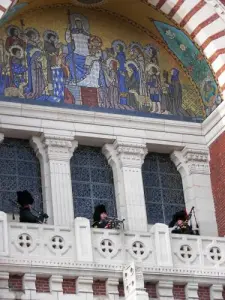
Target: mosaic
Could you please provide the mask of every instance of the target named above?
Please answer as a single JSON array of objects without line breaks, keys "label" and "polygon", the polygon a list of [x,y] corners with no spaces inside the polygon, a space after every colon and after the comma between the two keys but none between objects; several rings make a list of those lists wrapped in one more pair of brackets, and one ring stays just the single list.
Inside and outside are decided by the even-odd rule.
[{"label": "mosaic", "polygon": [[213,76],[213,74],[206,60],[199,50],[184,32],[174,27],[162,22],[155,21],[154,23],[157,28],[170,49],[176,55],[192,78],[198,87],[202,97],[207,117],[221,102],[221,98],[218,91],[217,84]]},{"label": "mosaic", "polygon": [[[135,30],[128,24],[124,24],[124,29],[120,30],[119,24],[110,16],[101,19],[96,16],[101,12],[95,12],[94,20],[92,20],[93,13],[81,14],[77,12],[65,11],[63,16],[62,11],[53,10],[50,21],[47,12],[42,12],[43,22],[37,22],[37,15],[35,18],[17,21],[3,29],[3,37],[0,41],[0,93],[1,99],[16,99],[20,101],[24,99],[32,104],[65,105],[72,108],[81,107],[97,108],[122,112],[143,112],[148,115],[159,115],[185,117],[195,120],[201,120],[214,109],[215,103],[219,102],[219,97],[209,95],[211,91],[215,87],[213,81],[206,81],[202,91],[203,104],[196,87],[190,80],[176,61],[164,48],[155,41]],[[49,25],[55,12],[59,24],[55,22]],[[193,70],[203,71],[196,66]],[[115,28],[110,26],[116,24]]]}]

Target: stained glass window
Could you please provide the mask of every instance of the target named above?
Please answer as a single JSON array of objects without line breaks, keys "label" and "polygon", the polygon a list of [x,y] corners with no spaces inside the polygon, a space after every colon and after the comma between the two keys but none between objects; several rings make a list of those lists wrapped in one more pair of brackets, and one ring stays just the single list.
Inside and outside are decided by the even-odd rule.
[{"label": "stained glass window", "polygon": [[71,160],[71,167],[72,185],[73,191],[74,211],[75,217],[85,217],[89,219],[92,219],[93,212],[96,205],[101,204],[105,204],[107,211],[110,216],[116,216],[116,207],[115,198],[113,177],[112,170],[108,163],[106,158],[101,152],[101,148],[95,147],[79,146],[75,151],[73,156]]},{"label": "stained glass window", "polygon": [[171,160],[169,154],[149,153],[146,157],[142,169],[145,197],[146,206],[148,222],[150,224],[160,223],[164,223],[168,224],[171,220],[174,213],[185,208],[184,196],[183,191],[182,180],[180,174]]},{"label": "stained glass window", "polygon": [[17,191],[28,190],[33,196],[35,200],[33,207],[39,211],[41,211],[43,206],[42,195],[41,177],[40,166],[39,161],[30,145],[28,140],[24,140],[16,139],[5,138],[3,142],[0,145],[0,210],[6,213],[18,212],[18,209],[14,209],[14,207],[10,200],[17,202],[16,201],[17,197],[16,193]]}]

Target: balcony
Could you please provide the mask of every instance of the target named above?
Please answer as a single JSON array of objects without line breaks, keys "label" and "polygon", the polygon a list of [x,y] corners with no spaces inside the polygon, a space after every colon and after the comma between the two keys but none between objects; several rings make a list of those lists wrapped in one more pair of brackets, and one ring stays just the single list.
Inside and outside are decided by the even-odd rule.
[{"label": "balcony", "polygon": [[92,272],[98,270],[100,275],[104,277],[104,271],[116,273],[121,276],[124,265],[128,264],[133,261],[142,262],[144,274],[153,276],[159,274],[179,276],[195,276],[204,278],[209,277],[222,277],[225,275],[224,271],[225,261],[225,239],[212,237],[183,235],[171,235],[167,226],[163,224],[157,224],[153,226],[149,232],[126,232],[114,230],[92,229],[91,230],[89,220],[82,218],[76,218],[74,221],[74,227],[70,228],[57,226],[19,223],[12,222],[8,224],[6,214],[0,212],[0,225],[2,240],[0,247],[1,259],[1,270],[5,269],[14,270],[18,266],[20,271],[25,273],[32,267],[33,272],[39,272],[40,268],[42,273],[54,273],[57,267],[57,274],[65,270],[69,271],[80,270]]}]

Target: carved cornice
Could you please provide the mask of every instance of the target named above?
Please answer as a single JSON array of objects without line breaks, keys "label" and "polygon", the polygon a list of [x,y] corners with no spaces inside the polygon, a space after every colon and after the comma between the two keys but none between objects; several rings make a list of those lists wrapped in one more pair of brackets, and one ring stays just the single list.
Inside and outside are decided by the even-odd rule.
[{"label": "carved cornice", "polygon": [[116,140],[113,145],[113,147],[116,152],[122,167],[134,167],[141,168],[142,165],[145,157],[148,152],[147,148],[145,143],[131,143],[127,142],[119,141]]},{"label": "carved cornice", "polygon": [[186,176],[184,175],[199,174],[203,174],[208,175],[210,174],[209,161],[209,152],[208,148],[204,147],[198,148],[192,148],[186,147],[181,151],[174,151],[171,155],[171,160],[173,161],[181,175]]},{"label": "carved cornice", "polygon": [[[54,260],[36,259],[33,257],[29,259],[11,258],[0,258],[0,273],[4,272],[4,274],[7,274],[5,270],[10,273],[14,270],[14,272],[19,269],[22,272],[26,272],[26,267],[30,272],[30,267],[32,264],[32,272],[38,275],[41,271],[41,274],[61,275],[64,276],[68,275],[68,271],[72,270],[78,274],[82,271],[83,276],[90,276],[103,275],[103,277],[106,273],[108,278],[112,273],[114,278],[121,278],[122,272],[126,266],[125,264],[106,263],[86,262],[75,262],[72,260]],[[165,278],[163,279],[169,278],[173,280],[177,278],[180,279],[181,273],[183,278],[185,278],[185,282],[193,282],[194,277],[199,283],[203,282],[212,283],[216,283],[220,280],[225,280],[225,274],[222,268],[220,269],[189,268],[191,267],[183,268],[163,267],[145,266],[141,269],[146,279],[149,275],[152,279]]]},{"label": "carved cornice", "polygon": [[196,149],[192,149],[187,147],[183,150],[184,162],[188,165],[189,173],[190,174],[210,174],[209,163],[209,152],[207,148]]}]

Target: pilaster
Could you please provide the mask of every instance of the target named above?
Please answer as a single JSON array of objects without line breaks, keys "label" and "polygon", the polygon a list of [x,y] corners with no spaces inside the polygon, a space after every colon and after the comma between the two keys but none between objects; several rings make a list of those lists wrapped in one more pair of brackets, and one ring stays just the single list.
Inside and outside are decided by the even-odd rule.
[{"label": "pilaster", "polygon": [[219,284],[215,284],[211,286],[210,289],[210,300],[221,300],[225,299],[223,297],[223,285]]},{"label": "pilaster", "polygon": [[199,300],[198,291],[198,283],[194,283],[194,282],[192,283],[188,283],[185,287],[185,295],[187,300]]},{"label": "pilaster", "polygon": [[11,300],[15,299],[15,296],[13,292],[10,292],[9,287],[9,273],[7,272],[0,272],[0,292],[1,300]]},{"label": "pilaster", "polygon": [[113,170],[114,182],[116,194],[118,217],[126,219],[125,224],[126,230],[139,231],[147,231],[147,220],[145,202],[142,173],[142,165],[147,151],[146,144],[142,141],[137,141],[125,139],[118,139],[112,144],[106,144],[103,148],[103,153],[107,158]]},{"label": "pilaster", "polygon": [[195,207],[196,215],[200,228],[200,232],[204,235],[217,236],[217,226],[215,214],[214,200],[213,199],[210,175],[209,158],[209,152],[208,148],[204,147],[198,148],[192,148],[186,147],[181,151],[174,151],[171,156],[172,160],[175,164],[182,177],[185,201],[187,210],[190,211],[193,206]]},{"label": "pilaster", "polygon": [[164,267],[173,267],[172,254],[171,248],[172,250],[170,235],[169,229],[167,225],[163,224],[156,224],[152,226],[151,231],[154,235],[154,245],[156,250],[156,254],[157,266]]},{"label": "pilaster", "polygon": [[52,275],[49,281],[50,292],[54,298],[55,297],[57,299],[61,299],[59,298],[63,296],[63,289],[62,285],[63,281],[63,277],[59,275]]},{"label": "pilaster", "polygon": [[108,297],[109,300],[119,300],[119,292],[118,290],[119,280],[115,278],[108,278],[108,280],[106,282],[106,293]]},{"label": "pilaster", "polygon": [[148,300],[149,298],[148,294],[145,289],[144,286],[144,278],[141,264],[132,262],[128,267],[124,269],[123,273],[124,289],[125,296],[125,300]]},{"label": "pilaster", "polygon": [[157,285],[157,296],[159,300],[174,300],[173,291],[173,282],[167,281],[159,281]]},{"label": "pilaster", "polygon": [[93,286],[92,288],[93,282],[93,277],[87,277],[79,276],[76,281],[76,289],[78,296],[80,299],[93,300]]},{"label": "pilaster", "polygon": [[78,144],[72,136],[63,136],[48,134],[44,134],[40,137],[33,137],[31,140],[31,144],[36,152],[37,156],[40,160],[42,177],[43,195],[46,211],[49,216],[49,223],[53,223],[55,225],[66,226],[70,226],[73,224],[74,216],[73,206],[72,187],[71,181],[70,160],[74,151]]},{"label": "pilaster", "polygon": [[35,274],[31,274],[26,273],[23,277],[23,287],[24,295],[22,297],[23,300],[31,300],[29,299],[36,300],[36,299],[38,300],[36,292],[36,276]]}]

